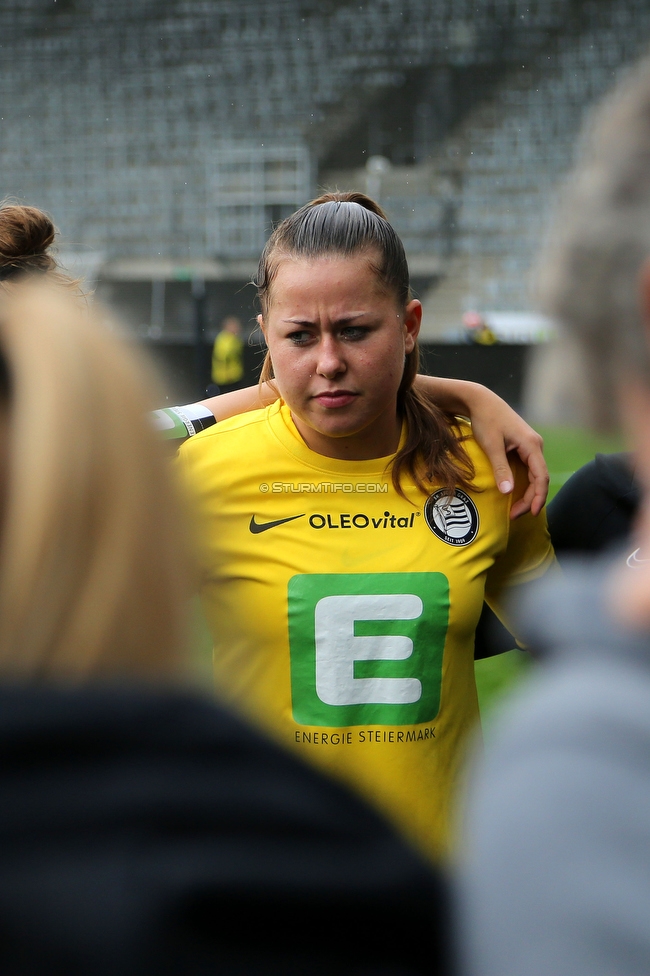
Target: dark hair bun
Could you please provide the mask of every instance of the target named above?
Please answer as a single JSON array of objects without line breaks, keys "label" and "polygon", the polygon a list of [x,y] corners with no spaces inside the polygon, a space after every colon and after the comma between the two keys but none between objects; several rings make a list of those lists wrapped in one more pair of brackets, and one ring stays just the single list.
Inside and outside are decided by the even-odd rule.
[{"label": "dark hair bun", "polygon": [[0,275],[7,278],[14,271],[52,271],[56,266],[54,259],[46,252],[55,239],[56,230],[52,221],[45,212],[30,206],[7,204],[0,206]]}]

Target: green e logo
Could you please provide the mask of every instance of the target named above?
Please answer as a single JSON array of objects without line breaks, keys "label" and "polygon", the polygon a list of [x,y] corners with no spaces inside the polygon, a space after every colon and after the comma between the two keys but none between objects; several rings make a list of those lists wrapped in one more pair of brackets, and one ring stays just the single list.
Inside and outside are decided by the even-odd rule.
[{"label": "green e logo", "polygon": [[397,725],[430,722],[439,710],[443,652],[448,623],[449,601],[448,581],[442,573],[404,573],[400,574],[319,574],[295,576],[289,581],[288,596],[293,717],[300,724],[334,726],[373,724]]}]

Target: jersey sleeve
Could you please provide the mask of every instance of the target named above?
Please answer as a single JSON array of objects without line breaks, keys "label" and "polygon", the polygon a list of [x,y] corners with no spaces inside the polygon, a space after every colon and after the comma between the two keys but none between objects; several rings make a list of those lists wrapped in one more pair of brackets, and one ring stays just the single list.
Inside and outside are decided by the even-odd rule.
[{"label": "jersey sleeve", "polygon": [[209,409],[200,403],[157,409],[150,414],[151,421],[154,427],[164,439],[184,440],[217,423],[216,419]]},{"label": "jersey sleeve", "polygon": [[[528,513],[509,523],[507,545],[504,552],[498,557],[486,576],[485,600],[508,629],[512,629],[508,612],[508,603],[512,596],[514,587],[531,582],[553,569],[557,571],[557,565],[548,529],[545,509],[537,516]],[[522,494],[523,485],[522,476],[526,479],[525,473],[517,471],[517,486]]]}]

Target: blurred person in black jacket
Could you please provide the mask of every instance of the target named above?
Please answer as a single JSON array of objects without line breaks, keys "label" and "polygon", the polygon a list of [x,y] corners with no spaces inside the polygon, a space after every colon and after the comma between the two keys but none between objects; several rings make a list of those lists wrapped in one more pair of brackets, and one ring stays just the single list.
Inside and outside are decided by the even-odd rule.
[{"label": "blurred person in black jacket", "polygon": [[47,251],[55,233],[47,216],[30,207],[0,207],[0,930],[0,971],[8,976],[32,973],[67,976],[151,974],[275,974],[279,976],[449,973],[446,885],[379,817],[337,785],[305,767],[190,687],[185,620],[191,575],[183,522],[158,438],[146,416],[152,405],[149,377],[133,351],[91,313],[59,273]]},{"label": "blurred person in black jacket", "polygon": [[[607,454],[597,454],[594,459],[574,472],[547,506],[548,527],[554,549],[560,565],[577,557],[589,557],[617,548],[631,568],[637,568],[645,558],[631,538],[634,522],[641,500],[641,491],[636,477],[634,458],[629,452]],[[475,635],[475,659],[480,660],[517,648],[516,640],[485,603]]]},{"label": "blurred person in black jacket", "polygon": [[628,453],[597,454],[594,459],[577,470],[561,488],[548,507],[549,528],[560,563],[564,557],[593,555],[616,546],[624,545],[631,534],[635,517],[641,501],[641,491],[635,476],[634,458]]}]

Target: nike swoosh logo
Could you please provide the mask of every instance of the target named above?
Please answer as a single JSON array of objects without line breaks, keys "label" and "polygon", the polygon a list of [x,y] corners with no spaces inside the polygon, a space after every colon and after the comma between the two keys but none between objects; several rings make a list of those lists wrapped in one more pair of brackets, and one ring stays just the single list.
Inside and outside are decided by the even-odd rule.
[{"label": "nike swoosh logo", "polygon": [[636,548],[628,557],[626,561],[627,566],[632,569],[637,569],[650,563],[650,559],[641,557],[638,555],[640,552],[640,548]]},{"label": "nike swoosh logo", "polygon": [[277,526],[294,520],[299,518],[304,517],[304,512],[303,514],[289,517],[260,524],[255,521],[255,515],[252,516],[249,526],[250,532],[254,534],[259,534]]}]

